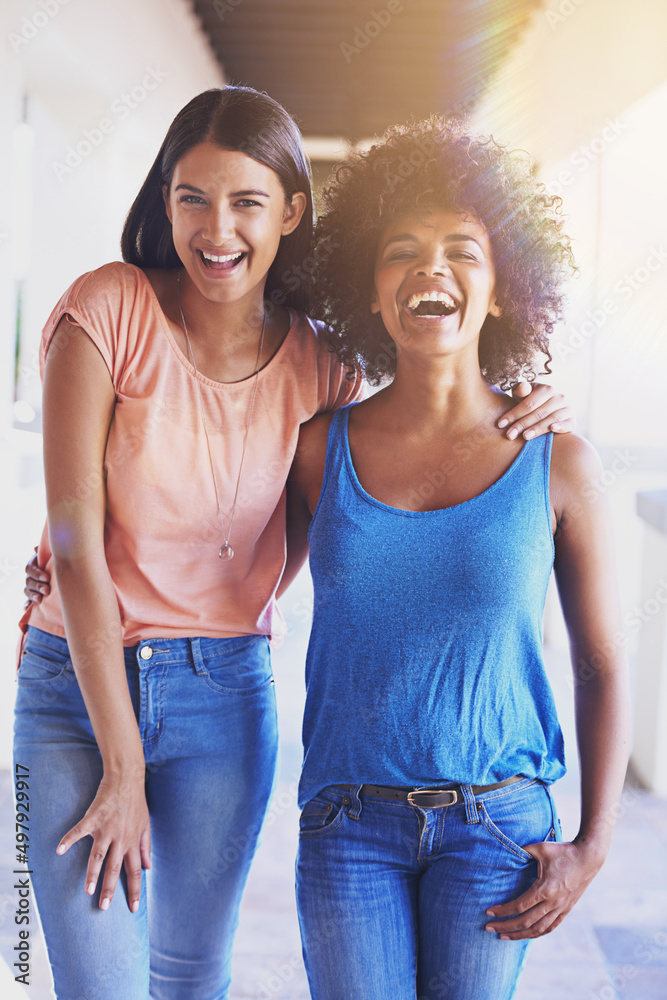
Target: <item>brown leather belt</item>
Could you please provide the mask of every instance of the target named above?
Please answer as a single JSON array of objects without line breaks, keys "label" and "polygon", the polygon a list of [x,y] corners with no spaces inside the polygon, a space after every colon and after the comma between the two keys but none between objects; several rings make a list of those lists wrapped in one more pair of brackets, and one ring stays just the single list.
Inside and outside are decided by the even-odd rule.
[{"label": "brown leather belt", "polygon": [[[368,784],[362,784],[359,794],[364,797],[393,801],[406,802],[417,807],[434,808],[455,804],[463,798],[462,786],[456,783],[452,783],[445,787],[423,789],[412,789],[393,786],[379,786]],[[487,785],[471,785],[470,789],[474,795],[498,789],[521,780],[524,775],[515,775],[503,781]],[[335,785],[334,787],[343,791],[350,792],[359,786],[345,785]]]}]

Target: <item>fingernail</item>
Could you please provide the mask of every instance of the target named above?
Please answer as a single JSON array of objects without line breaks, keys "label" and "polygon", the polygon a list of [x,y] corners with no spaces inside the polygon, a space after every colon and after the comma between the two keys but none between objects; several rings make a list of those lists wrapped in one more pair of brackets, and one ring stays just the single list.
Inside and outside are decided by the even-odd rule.
[{"label": "fingernail", "polygon": [[131,911],[133,912],[137,912],[139,908],[139,902],[140,901],[136,900],[131,904]]},{"label": "fingernail", "polygon": [[503,428],[508,425],[509,421],[507,418],[502,418],[498,423],[498,428]]},{"label": "fingernail", "polygon": [[90,895],[94,894],[95,890],[95,882],[90,881],[86,887],[86,893]]},{"label": "fingernail", "polygon": [[508,432],[507,437],[511,440],[512,440],[516,437],[518,433],[518,429],[514,428],[513,428]]},{"label": "fingernail", "polygon": [[553,423],[550,428],[553,432],[557,432],[561,430],[561,425],[558,423]]},{"label": "fingernail", "polygon": [[535,431],[531,430],[527,430],[524,434],[524,439],[528,440],[534,437],[535,435]]},{"label": "fingernail", "polygon": [[61,844],[57,846],[56,852],[58,855],[62,855],[65,851],[66,850],[65,845]]},{"label": "fingernail", "polygon": [[101,902],[100,907],[101,905],[101,909],[106,911],[109,907],[110,903],[110,899],[105,897]]},{"label": "fingernail", "polygon": [[494,932],[494,928],[486,924],[485,929],[488,932]]},{"label": "fingernail", "polygon": [[489,909],[486,912],[487,915],[491,917],[495,917],[495,913],[493,910]]},{"label": "fingernail", "polygon": [[500,935],[500,940],[506,941],[510,940],[509,936],[505,935]]}]

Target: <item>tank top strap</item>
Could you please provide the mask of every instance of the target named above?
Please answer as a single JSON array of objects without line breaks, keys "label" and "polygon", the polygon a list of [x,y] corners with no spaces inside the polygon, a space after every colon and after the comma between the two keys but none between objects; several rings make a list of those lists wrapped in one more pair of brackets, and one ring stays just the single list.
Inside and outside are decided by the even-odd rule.
[{"label": "tank top strap", "polygon": [[[553,431],[525,442],[519,457],[509,471],[514,474],[501,477],[500,484],[503,488],[491,499],[494,504],[511,500],[516,510],[521,504],[529,508],[534,506],[539,497],[546,515],[546,521],[551,535],[551,511],[549,486],[550,480],[550,467],[553,437]],[[507,497],[501,497],[504,492]]]}]

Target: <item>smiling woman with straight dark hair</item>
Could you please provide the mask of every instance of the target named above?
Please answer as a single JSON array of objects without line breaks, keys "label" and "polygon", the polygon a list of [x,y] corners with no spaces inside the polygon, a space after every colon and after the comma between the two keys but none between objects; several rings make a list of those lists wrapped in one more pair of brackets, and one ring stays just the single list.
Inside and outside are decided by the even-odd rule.
[{"label": "smiling woman with straight dark hair", "polygon": [[44,440],[48,519],[38,553],[42,579],[53,573],[55,585],[25,616],[26,637],[19,671],[15,734],[15,758],[30,770],[33,837],[30,848],[34,888],[58,997],[92,1000],[216,1000],[228,996],[232,945],[242,893],[274,781],[278,733],[268,637],[282,629],[275,598],[304,557],[297,551],[286,566],[284,489],[301,422],[359,396],[360,379],[351,382],[316,325],[298,308],[307,302],[307,285],[293,273],[311,247],[312,203],[308,165],[295,122],[272,98],[247,88],[228,88],[199,94],[176,117],[125,224],[123,258],[78,278],[57,305],[46,325],[40,351],[44,385]]}]

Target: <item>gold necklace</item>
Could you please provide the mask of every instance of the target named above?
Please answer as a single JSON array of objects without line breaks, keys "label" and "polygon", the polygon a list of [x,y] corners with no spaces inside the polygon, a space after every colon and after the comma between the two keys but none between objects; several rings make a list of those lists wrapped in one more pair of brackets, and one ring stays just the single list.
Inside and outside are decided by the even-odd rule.
[{"label": "gold necklace", "polygon": [[178,305],[191,363],[195,371],[199,413],[206,441],[218,512],[223,538],[223,542],[218,553],[219,558],[224,561],[228,561],[234,558],[234,550],[230,544],[230,540],[246,451],[248,436],[252,420],[255,404],[265,331],[266,315],[265,310],[259,344],[256,368],[254,373],[255,379],[244,439],[241,459],[230,517],[229,530],[225,532],[220,502],[219,493],[212,456],[209,437],[206,424],[199,382],[199,372],[196,365],[181,302],[180,283],[182,273],[180,269],[177,273],[177,293]]}]

